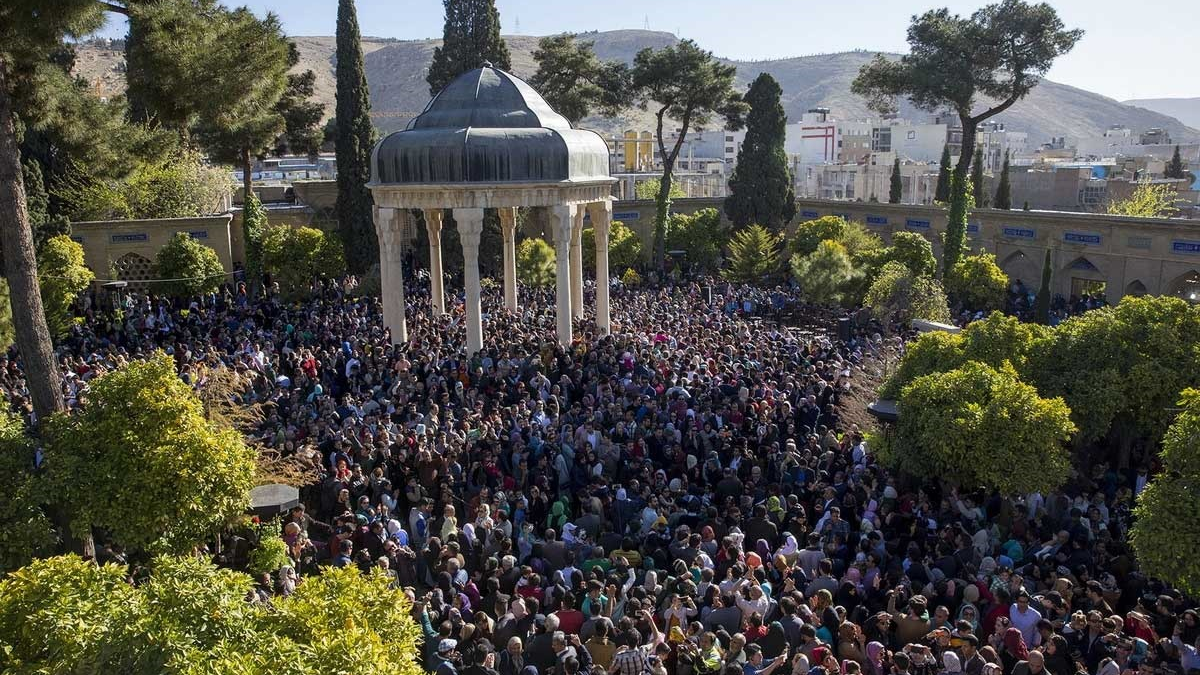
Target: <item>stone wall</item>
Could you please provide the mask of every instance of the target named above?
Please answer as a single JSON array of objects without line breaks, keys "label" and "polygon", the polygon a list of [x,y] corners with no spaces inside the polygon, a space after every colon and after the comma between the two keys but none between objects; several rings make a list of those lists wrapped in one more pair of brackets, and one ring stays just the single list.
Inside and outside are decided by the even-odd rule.
[{"label": "stone wall", "polygon": [[155,277],[154,267],[158,251],[178,232],[186,232],[198,241],[214,249],[226,271],[231,273],[235,259],[231,246],[230,225],[232,218],[230,214],[193,218],[76,222],[71,225],[71,237],[83,246],[86,263],[99,279],[108,279],[114,270],[118,278],[130,281],[141,281]]}]

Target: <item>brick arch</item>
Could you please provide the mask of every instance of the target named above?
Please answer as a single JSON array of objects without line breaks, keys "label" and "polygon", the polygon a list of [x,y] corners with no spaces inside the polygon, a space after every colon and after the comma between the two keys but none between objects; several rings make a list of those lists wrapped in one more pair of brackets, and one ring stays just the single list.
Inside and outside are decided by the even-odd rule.
[{"label": "brick arch", "polygon": [[1183,298],[1192,302],[1200,302],[1200,271],[1192,269],[1174,278],[1167,287],[1167,293],[1174,296]]},{"label": "brick arch", "polygon": [[1094,278],[1098,280],[1105,280],[1105,274],[1100,268],[1085,256],[1078,256],[1061,269],[1061,274],[1068,276]]},{"label": "brick arch", "polygon": [[1126,285],[1124,293],[1127,296],[1140,297],[1148,294],[1148,290],[1144,283],[1136,279]]}]

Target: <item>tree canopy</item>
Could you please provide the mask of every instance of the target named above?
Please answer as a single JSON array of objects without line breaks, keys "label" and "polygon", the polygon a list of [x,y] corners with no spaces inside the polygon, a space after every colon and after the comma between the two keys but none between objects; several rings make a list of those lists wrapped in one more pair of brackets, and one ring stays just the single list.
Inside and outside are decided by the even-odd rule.
[{"label": "tree canopy", "polygon": [[50,238],[39,254],[39,277],[43,304],[47,323],[53,336],[64,336],[70,327],[72,319],[71,307],[76,298],[94,281],[96,275],[86,266],[83,247],[65,234]]},{"label": "tree canopy", "polygon": [[847,231],[847,221],[838,216],[823,216],[818,218],[801,222],[796,227],[795,231],[788,241],[791,254],[804,256],[814,252],[822,241],[829,240],[840,241]]},{"label": "tree canopy", "polygon": [[556,277],[556,250],[544,240],[538,237],[530,237],[519,244],[516,252],[517,274],[519,280],[525,284],[537,287],[547,287],[553,285]]},{"label": "tree canopy", "polygon": [[271,275],[272,279],[280,285],[281,292],[288,298],[300,297],[308,292],[314,279],[333,279],[345,272],[346,264],[341,242],[318,229],[306,227],[295,228],[284,225],[266,227],[262,237],[262,257],[263,271]]},{"label": "tree canopy", "polygon": [[1106,210],[1109,214],[1135,217],[1156,218],[1168,218],[1174,216],[1179,210],[1176,205],[1180,199],[1175,186],[1168,184],[1157,184],[1146,181],[1138,184],[1129,197],[1110,201]]},{"label": "tree canopy", "polygon": [[916,319],[922,319],[939,322],[948,322],[950,318],[946,294],[940,283],[931,276],[914,274],[910,268],[900,262],[892,260],[884,264],[866,292],[864,303],[871,308],[876,317],[885,324],[893,321],[902,325]]},{"label": "tree canopy", "polygon": [[175,279],[179,280],[163,284],[162,291],[179,297],[192,297],[211,292],[219,288],[225,279],[224,268],[216,251],[202,244],[185,232],[179,232],[164,246],[159,250],[156,259],[156,271],[159,279]]},{"label": "tree canopy", "polygon": [[551,107],[574,124],[596,112],[614,118],[629,102],[631,79],[629,68],[622,62],[600,62],[593,50],[594,42],[578,40],[575,35],[569,33],[541,38],[533,56],[539,68],[528,83],[539,92]]},{"label": "tree canopy", "polygon": [[768,73],[761,73],[752,83],[744,99],[749,108],[746,120],[746,136],[738,152],[738,160],[729,182],[729,194],[724,203],[724,209],[735,228],[741,228],[753,223],[761,224],[777,232],[789,223],[796,213],[794,186],[787,154],[784,147],[787,119],[781,101],[782,89],[776,80]]},{"label": "tree canopy", "polygon": [[914,232],[901,231],[892,234],[892,245],[883,252],[884,261],[893,261],[903,264],[916,276],[931,276],[935,274],[937,265],[933,252],[931,243],[923,236]]},{"label": "tree canopy", "polygon": [[105,529],[115,541],[131,549],[184,553],[213,534],[246,508],[256,460],[236,430],[218,427],[206,419],[202,405],[188,385],[176,375],[174,360],[161,352],[146,361],[135,361],[92,381],[83,409],[73,414],[61,414],[48,421],[46,458],[48,483],[77,535],[87,534],[93,526]]},{"label": "tree canopy", "polygon": [[1165,434],[1161,453],[1162,469],[1137,496],[1137,503],[1134,512],[1135,520],[1130,533],[1130,540],[1141,568],[1149,575],[1166,581],[1188,594],[1200,594],[1200,565],[1194,553],[1200,548],[1200,521],[1195,517],[1197,496],[1200,492],[1200,391],[1190,388],[1183,391],[1178,405],[1183,408]]},{"label": "tree canopy", "polygon": [[1004,493],[1048,492],[1065,482],[1071,462],[1063,444],[1075,430],[1066,404],[1059,398],[1043,399],[1033,386],[1022,383],[1011,367],[994,368],[976,361],[969,361],[955,369],[915,379],[900,392],[899,403],[901,412],[895,435],[881,447],[881,461],[914,476],[936,476],[958,487],[996,489]]},{"label": "tree canopy", "polygon": [[[676,44],[659,50],[645,48],[636,55],[632,71],[632,98],[644,109],[653,107],[656,120],[656,137],[663,166],[663,175],[656,201],[654,261],[660,267],[665,259],[665,241],[674,166],[689,130],[705,128],[716,115],[723,118],[724,126],[731,129],[740,128],[747,106],[734,88],[736,68],[721,62],[710,52],[702,49],[692,40],[685,39]],[[667,135],[669,119],[679,124],[679,131],[671,140]]]},{"label": "tree canopy", "polygon": [[794,255],[790,262],[792,274],[798,285],[805,300],[814,304],[827,305],[836,305],[841,304],[846,294],[848,284],[854,278],[856,271],[844,246],[836,240],[827,239],[820,242],[815,251],[805,256]]},{"label": "tree canopy", "polygon": [[997,264],[994,255],[989,253],[982,253],[977,255],[963,257],[951,270],[944,280],[946,289],[951,298],[962,303],[967,310],[987,312],[1003,309],[1007,297],[1009,278]]},{"label": "tree canopy", "polygon": [[685,251],[689,264],[701,270],[712,271],[717,267],[722,248],[729,237],[729,231],[721,222],[720,213],[714,208],[699,210],[692,214],[671,214],[667,232],[667,248],[673,251],[680,250]]},{"label": "tree canopy", "polygon": [[903,191],[903,186],[901,174],[901,166],[899,156],[894,161],[892,172],[890,176],[888,203],[894,204],[898,204],[902,201]]},{"label": "tree canopy", "polygon": [[443,0],[445,15],[442,45],[435,47],[432,61],[427,76],[431,96],[436,95],[459,75],[481,66],[487,61],[497,68],[506,71],[512,71],[511,57],[508,48],[501,35],[500,15],[493,0]]},{"label": "tree canopy", "polygon": [[730,280],[745,283],[759,282],[778,273],[781,237],[756,224],[735,233],[728,244],[729,254],[727,263],[721,274]]},{"label": "tree canopy", "polygon": [[371,121],[369,96],[354,0],[339,0],[337,31],[335,143],[338,191],[335,206],[339,234],[352,272],[361,274],[378,260],[378,242],[373,219],[373,200],[366,185],[371,176],[370,158],[374,143],[374,128]]},{"label": "tree canopy", "polygon": [[[610,274],[614,272],[622,272],[626,269],[637,265],[642,259],[643,249],[641,240],[637,233],[619,221],[613,221],[610,226],[609,235],[609,262]],[[596,249],[594,228],[588,227],[582,231],[581,237],[583,260],[585,271],[595,269]]]}]

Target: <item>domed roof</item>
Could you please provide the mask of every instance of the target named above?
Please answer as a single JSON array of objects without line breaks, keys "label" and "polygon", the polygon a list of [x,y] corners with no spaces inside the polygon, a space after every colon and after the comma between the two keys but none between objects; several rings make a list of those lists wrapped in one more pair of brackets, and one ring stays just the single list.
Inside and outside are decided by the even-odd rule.
[{"label": "domed roof", "polygon": [[523,80],[487,64],[458,77],[429,102],[422,114],[410,121],[405,130],[389,134],[376,145],[372,159],[372,184],[477,183],[586,181],[609,178],[609,156],[607,143],[595,132],[575,129]]}]

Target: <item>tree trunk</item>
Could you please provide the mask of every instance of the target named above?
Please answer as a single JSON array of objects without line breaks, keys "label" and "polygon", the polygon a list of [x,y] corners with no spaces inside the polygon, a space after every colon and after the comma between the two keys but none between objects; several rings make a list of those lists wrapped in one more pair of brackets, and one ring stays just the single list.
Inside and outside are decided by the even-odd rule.
[{"label": "tree trunk", "polygon": [[962,126],[962,140],[960,154],[954,170],[957,178],[962,179],[968,175],[975,148],[978,123],[968,115],[959,114]]},{"label": "tree trunk", "polygon": [[245,205],[252,191],[251,164],[250,150],[244,147],[241,151],[241,159],[243,174],[243,218],[244,214]]},{"label": "tree trunk", "polygon": [[656,267],[660,272],[665,268],[665,238],[670,206],[670,197],[673,175],[673,162],[664,162],[664,168],[656,201],[655,233],[654,240],[654,251]]},{"label": "tree trunk", "polygon": [[64,405],[59,379],[59,371],[41,299],[33,235],[28,215],[8,80],[6,75],[7,65],[0,58],[0,236],[3,240],[5,269],[9,285],[16,344],[21,354],[23,369],[35,412],[39,420],[47,419],[52,413],[63,410]]}]

